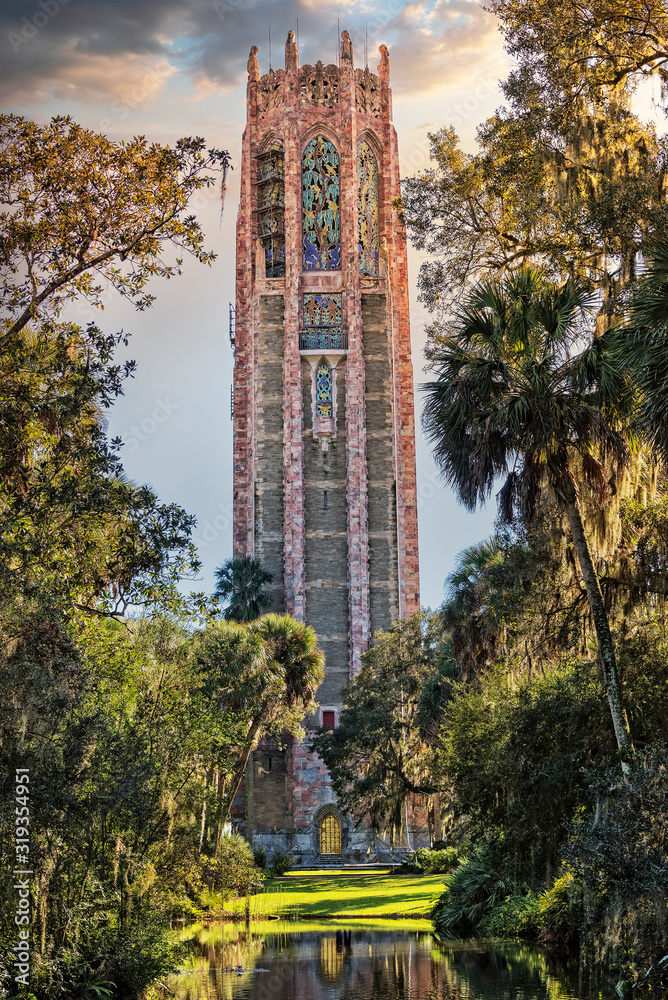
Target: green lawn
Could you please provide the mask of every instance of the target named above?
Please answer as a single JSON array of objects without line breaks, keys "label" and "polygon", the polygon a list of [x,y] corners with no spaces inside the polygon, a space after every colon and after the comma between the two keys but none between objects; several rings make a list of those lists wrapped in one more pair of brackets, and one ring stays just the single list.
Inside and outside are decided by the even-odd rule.
[{"label": "green lawn", "polygon": [[[293,872],[285,877],[268,879],[262,893],[250,898],[250,916],[257,917],[277,915],[304,920],[324,918],[427,918],[432,907],[444,888],[443,876],[391,875],[379,873],[359,874],[322,874],[307,872]],[[225,907],[229,911],[240,914],[244,912],[246,900],[226,901]]]}]

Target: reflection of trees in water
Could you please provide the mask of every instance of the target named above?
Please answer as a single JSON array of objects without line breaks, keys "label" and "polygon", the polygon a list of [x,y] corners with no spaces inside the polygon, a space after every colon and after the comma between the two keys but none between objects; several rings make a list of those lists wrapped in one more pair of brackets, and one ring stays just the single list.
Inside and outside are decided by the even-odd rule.
[{"label": "reflection of trees in water", "polygon": [[481,942],[478,946],[442,946],[440,950],[434,950],[433,957],[443,971],[443,993],[437,993],[440,1000],[460,1000],[464,997],[474,996],[478,1000],[497,1000],[501,996],[510,1000],[574,1000],[575,996],[571,986],[563,978],[565,970],[556,970],[546,955],[534,948],[521,945],[499,945],[493,948]]},{"label": "reflection of trees in water", "polygon": [[[274,934],[266,927],[234,928],[229,925],[198,931],[189,965],[190,972],[169,984],[178,1000],[358,1000],[506,1000],[583,1000],[587,995],[598,996],[597,990],[590,994],[571,988],[542,952],[528,946],[508,944],[493,947],[477,942],[436,945],[429,934],[404,931],[354,931],[349,935],[333,930],[321,931],[277,928]],[[241,964],[244,969],[265,968],[267,973],[250,973],[239,979],[221,970]]]},{"label": "reflection of trees in water", "polygon": [[185,972],[169,981],[168,986],[173,992],[165,996],[175,996],[180,1000],[233,1000],[238,994],[238,978],[222,971],[226,969],[233,969],[240,965],[244,969],[252,970],[256,966],[264,948],[264,940],[245,930],[238,930],[230,925],[213,925],[209,927],[198,927],[190,940],[190,953],[185,965]]}]

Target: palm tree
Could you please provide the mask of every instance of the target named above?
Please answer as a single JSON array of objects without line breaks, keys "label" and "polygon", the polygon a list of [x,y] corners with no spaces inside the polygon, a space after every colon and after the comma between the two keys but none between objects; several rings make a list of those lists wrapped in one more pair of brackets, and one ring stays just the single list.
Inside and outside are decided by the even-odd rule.
[{"label": "palm tree", "polygon": [[632,392],[622,366],[596,338],[582,349],[581,319],[587,304],[585,294],[569,283],[560,289],[544,283],[536,271],[524,269],[499,281],[485,281],[474,288],[455,320],[452,335],[444,338],[436,366],[437,378],[423,387],[426,397],[423,423],[443,475],[470,511],[490,496],[496,476],[507,476],[498,496],[500,516],[508,523],[516,512],[530,520],[544,488],[548,485],[567,516],[596,631],[603,674],[618,747],[630,750],[632,743],[618,679],[615,649],[598,579],[584,529],[580,507],[581,477],[603,506],[611,495],[604,462],[618,472],[629,462],[629,448],[620,423],[632,406]]},{"label": "palm tree", "polygon": [[215,571],[216,585],[214,596],[229,603],[223,614],[227,621],[248,622],[256,619],[271,607],[272,598],[263,592],[263,587],[273,581],[273,576],[263,566],[261,562],[250,557],[229,559]]},{"label": "palm tree", "polygon": [[645,251],[647,268],[637,286],[631,304],[630,321],[624,330],[614,329],[606,336],[622,361],[629,364],[640,393],[640,425],[654,449],[664,463],[668,462],[668,238],[664,235],[655,240]]},{"label": "palm tree", "polygon": [[237,708],[241,707],[248,712],[248,727],[243,739],[232,780],[222,806],[223,817],[227,818],[241,782],[250,755],[257,745],[260,736],[276,728],[289,729],[295,718],[301,718],[303,712],[292,713],[299,701],[306,710],[314,699],[316,690],[324,676],[324,654],[318,645],[315,630],[287,615],[267,614],[247,627],[226,625],[210,630],[203,647],[207,651],[202,658],[218,665],[222,676],[226,675],[234,692]]},{"label": "palm tree", "polygon": [[441,609],[444,627],[449,631],[452,651],[461,663],[463,676],[473,676],[496,652],[498,633],[498,623],[496,611],[490,603],[490,572],[503,564],[503,554],[498,538],[494,537],[467,548],[458,555],[455,570],[445,579],[446,597]]}]

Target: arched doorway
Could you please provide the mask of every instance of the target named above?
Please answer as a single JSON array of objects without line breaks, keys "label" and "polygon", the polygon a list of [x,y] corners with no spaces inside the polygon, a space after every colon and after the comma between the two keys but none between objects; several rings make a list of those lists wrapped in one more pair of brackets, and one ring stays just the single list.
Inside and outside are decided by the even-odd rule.
[{"label": "arched doorway", "polygon": [[341,831],[341,825],[337,817],[332,813],[327,813],[320,822],[319,834],[320,834],[320,855],[341,855],[342,842]]}]

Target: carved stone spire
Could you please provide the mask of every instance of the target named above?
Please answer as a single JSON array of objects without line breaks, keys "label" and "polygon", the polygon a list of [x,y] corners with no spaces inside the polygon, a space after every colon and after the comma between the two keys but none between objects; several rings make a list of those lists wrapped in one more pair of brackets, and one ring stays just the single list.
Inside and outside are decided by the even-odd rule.
[{"label": "carved stone spire", "polygon": [[341,62],[349,62],[352,66],[353,60],[353,47],[348,30],[344,30],[341,37],[342,37],[340,54]]},{"label": "carved stone spire", "polygon": [[257,57],[258,47],[253,45],[250,50],[247,66],[249,80],[254,81],[259,81],[259,69]]},{"label": "carved stone spire", "polygon": [[299,61],[297,44],[295,40],[295,36],[294,31],[290,30],[288,33],[285,49],[285,70],[291,72],[296,72],[299,67]]}]

